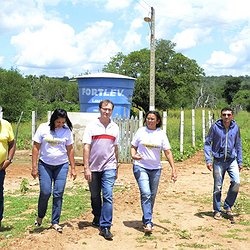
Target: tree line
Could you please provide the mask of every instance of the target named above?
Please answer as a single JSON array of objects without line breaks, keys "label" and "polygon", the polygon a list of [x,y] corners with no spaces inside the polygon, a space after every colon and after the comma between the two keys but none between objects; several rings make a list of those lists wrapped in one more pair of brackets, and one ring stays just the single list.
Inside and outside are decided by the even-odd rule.
[{"label": "tree line", "polygon": [[[196,108],[200,107],[219,108],[228,105],[241,108],[250,111],[250,76],[241,76],[237,77],[229,76],[205,76],[204,70],[198,65],[196,61],[187,57],[182,54],[175,51],[175,44],[167,40],[157,40],[155,50],[155,105],[157,110],[164,110],[180,108]],[[12,69],[8,70],[0,68],[0,104],[3,108],[5,118],[11,121],[17,121],[21,112],[24,111],[24,119],[30,119],[31,111],[37,111],[38,116],[42,117],[48,111],[60,107],[72,112],[77,112],[80,108],[79,102],[78,85],[76,81],[66,76],[62,77],[35,76],[33,75],[23,76],[18,69]],[[149,90],[150,50],[145,48],[138,51],[134,51],[126,55],[120,52],[115,55],[103,68],[103,72],[117,73],[135,78],[135,86],[132,101],[132,115],[140,110],[147,111],[149,107]],[[82,74],[88,74],[91,72],[86,72]]]}]

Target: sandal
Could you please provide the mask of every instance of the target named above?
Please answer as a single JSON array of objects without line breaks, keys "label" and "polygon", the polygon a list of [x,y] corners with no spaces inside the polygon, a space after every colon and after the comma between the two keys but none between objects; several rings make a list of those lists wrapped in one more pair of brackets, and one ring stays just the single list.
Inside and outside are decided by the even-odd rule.
[{"label": "sandal", "polygon": [[35,221],[34,225],[38,227],[41,226],[43,218],[41,218],[37,217]]},{"label": "sandal", "polygon": [[56,230],[57,232],[62,233],[63,229],[62,227],[57,224],[54,224],[53,223],[52,228]]}]

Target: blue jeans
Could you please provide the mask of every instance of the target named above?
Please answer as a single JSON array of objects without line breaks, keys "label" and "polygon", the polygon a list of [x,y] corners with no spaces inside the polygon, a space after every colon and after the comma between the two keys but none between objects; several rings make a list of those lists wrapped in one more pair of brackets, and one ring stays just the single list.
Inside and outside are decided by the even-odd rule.
[{"label": "blue jeans", "polygon": [[231,208],[234,204],[237,197],[239,191],[240,181],[239,168],[236,160],[232,160],[226,161],[225,162],[214,159],[213,166],[214,189],[213,192],[213,207],[214,211],[219,212],[221,211],[221,195],[224,178],[226,172],[227,172],[230,178],[230,184],[225,201],[224,202],[224,206],[223,206],[225,210],[231,209]]},{"label": "blue jeans", "polygon": [[52,215],[52,219],[51,224],[58,224],[60,219],[61,211],[62,207],[63,195],[67,177],[69,166],[68,162],[60,165],[54,166],[45,163],[39,160],[38,165],[39,179],[40,185],[40,193],[38,203],[38,217],[43,219],[47,211],[48,201],[51,195],[52,189],[52,181],[53,183],[53,194]]},{"label": "blue jeans", "polygon": [[153,170],[146,169],[141,167],[137,165],[133,165],[133,172],[138,184],[140,192],[141,200],[141,205],[143,213],[142,221],[145,225],[150,223],[153,227],[152,219],[153,209],[157,192],[160,178],[161,174],[161,169]]},{"label": "blue jeans", "polygon": [[[112,224],[113,210],[113,189],[116,178],[116,169],[112,169],[110,170],[105,170],[101,172],[92,172],[92,180],[93,181],[89,182],[89,186],[91,194],[91,200],[92,212],[95,217],[99,218],[99,222],[100,226],[101,229],[106,227],[110,228]],[[101,191],[102,193],[102,198],[101,195]]]},{"label": "blue jeans", "polygon": [[3,218],[4,204],[4,181],[6,173],[5,170],[0,170],[0,222]]}]

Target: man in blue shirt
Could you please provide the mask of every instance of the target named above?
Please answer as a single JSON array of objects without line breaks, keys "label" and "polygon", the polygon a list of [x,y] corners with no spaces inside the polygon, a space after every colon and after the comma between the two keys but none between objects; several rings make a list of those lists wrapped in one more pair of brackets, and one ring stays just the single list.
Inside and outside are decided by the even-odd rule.
[{"label": "man in blue shirt", "polygon": [[214,185],[213,194],[213,199],[214,219],[221,219],[221,194],[225,173],[227,172],[230,177],[231,183],[223,206],[225,210],[227,216],[233,223],[233,216],[231,208],[232,208],[236,200],[239,191],[240,181],[240,171],[242,168],[242,146],[239,127],[233,119],[233,110],[230,108],[223,108],[221,111],[221,119],[217,120],[211,127],[205,141],[204,149],[205,157],[207,167],[211,172],[213,168]]}]

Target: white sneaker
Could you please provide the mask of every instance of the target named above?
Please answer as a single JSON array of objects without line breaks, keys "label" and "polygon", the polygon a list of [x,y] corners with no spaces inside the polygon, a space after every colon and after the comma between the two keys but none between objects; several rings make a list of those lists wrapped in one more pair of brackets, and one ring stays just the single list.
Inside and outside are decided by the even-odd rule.
[{"label": "white sneaker", "polygon": [[146,233],[152,233],[152,231],[153,229],[151,224],[148,224],[143,226],[145,234]]},{"label": "white sneaker", "polygon": [[34,225],[38,227],[41,226],[43,218],[41,218],[37,217],[35,221]]}]

